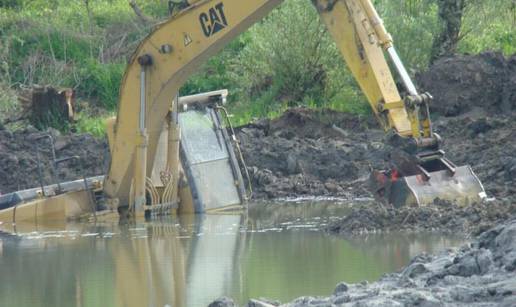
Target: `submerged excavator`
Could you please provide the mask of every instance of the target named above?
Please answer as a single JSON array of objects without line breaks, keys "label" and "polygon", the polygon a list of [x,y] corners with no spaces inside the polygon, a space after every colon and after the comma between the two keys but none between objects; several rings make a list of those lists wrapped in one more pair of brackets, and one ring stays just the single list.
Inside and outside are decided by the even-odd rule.
[{"label": "submerged excavator", "polygon": [[[133,217],[180,213],[212,213],[242,207],[250,196],[241,172],[246,169],[238,149],[238,142],[231,131],[224,105],[228,94],[225,90],[185,97],[178,97],[178,91],[197,68],[232,40],[281,4],[282,0],[190,0],[173,2],[181,9],[157,27],[140,44],[130,60],[121,85],[117,117],[107,122],[111,161],[107,175],[50,185],[0,196],[0,222],[38,222],[54,220],[96,219],[108,216]],[[433,131],[429,111],[432,96],[427,93],[419,93],[397,54],[391,37],[370,0],[311,0],[370,104],[378,120],[387,133],[395,151],[392,155],[392,169],[385,171],[374,171],[371,176],[372,193],[382,202],[396,206],[420,206],[432,204],[437,199],[447,200],[469,205],[483,200],[486,196],[482,184],[469,166],[455,166],[440,149],[441,138]],[[404,90],[397,88],[387,57],[399,78]],[[73,158],[56,159],[56,164]]]}]

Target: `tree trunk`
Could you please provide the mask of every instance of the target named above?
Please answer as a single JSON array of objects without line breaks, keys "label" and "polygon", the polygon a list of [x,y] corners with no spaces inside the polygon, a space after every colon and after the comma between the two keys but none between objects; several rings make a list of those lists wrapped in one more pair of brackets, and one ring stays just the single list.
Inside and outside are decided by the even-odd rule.
[{"label": "tree trunk", "polygon": [[75,117],[74,110],[73,92],[72,89],[66,89],[58,90],[49,86],[44,86],[44,87],[35,85],[31,88],[24,91],[18,98],[23,110],[20,118],[11,120],[11,122],[25,118],[27,118],[32,125],[38,129],[43,130],[49,127],[57,128],[65,125],[69,122],[73,122]]},{"label": "tree trunk", "polygon": [[437,0],[438,6],[439,18],[441,22],[441,30],[437,37],[434,40],[430,57],[430,63],[432,63],[440,57],[452,55],[456,52],[457,46],[460,40],[460,35],[462,23],[462,20],[467,0]]},{"label": "tree trunk", "polygon": [[129,5],[130,5],[134,12],[143,24],[148,24],[152,22],[152,18],[151,18],[144,14],[140,7],[138,5],[135,0],[131,0],[130,2],[129,0]]}]

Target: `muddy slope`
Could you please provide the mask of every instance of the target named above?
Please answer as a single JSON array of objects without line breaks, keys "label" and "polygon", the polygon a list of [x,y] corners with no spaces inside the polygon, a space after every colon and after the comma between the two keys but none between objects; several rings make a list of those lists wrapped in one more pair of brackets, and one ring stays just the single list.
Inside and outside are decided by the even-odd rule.
[{"label": "muddy slope", "polygon": [[[251,301],[247,306],[280,306],[289,307],[320,306],[508,306],[516,306],[516,219],[484,232],[472,243],[457,250],[448,250],[436,255],[423,254],[414,258],[408,266],[397,273],[386,274],[379,281],[369,284],[365,282],[358,284],[339,283],[330,297],[302,297],[283,305],[276,303],[266,305]],[[224,298],[216,301],[211,306],[235,306],[230,299]]]},{"label": "muddy slope", "polygon": [[[38,168],[38,150],[40,159],[42,180],[45,185],[54,183],[52,177],[51,164],[52,156],[48,139],[40,137],[47,134],[33,129],[27,129],[22,131],[12,132],[4,130],[0,132],[0,192],[4,194],[9,192],[36,187],[41,183]],[[57,169],[57,177],[60,181],[75,180],[80,179],[84,171],[85,176],[93,176],[105,174],[105,167],[108,160],[109,150],[106,142],[98,140],[89,135],[63,135],[52,129],[50,133],[54,138],[57,159],[72,156],[79,156],[81,160],[74,160],[61,164]]]},{"label": "muddy slope", "polygon": [[339,220],[332,221],[325,229],[328,233],[342,235],[348,237],[373,233],[397,231],[418,232],[433,232],[459,234],[478,234],[496,225],[503,223],[509,218],[516,216],[516,202],[505,201],[493,201],[466,207],[460,207],[448,202],[435,201],[433,205],[420,208],[403,208],[397,209],[385,207],[376,203],[354,207],[349,214]]},{"label": "muddy slope", "polygon": [[487,52],[475,56],[467,55],[459,55],[440,59],[427,71],[417,77],[421,90],[431,92],[435,99],[431,108],[433,112],[448,116],[455,116],[469,112],[474,107],[481,107],[492,114],[514,110],[516,106],[516,56],[505,58],[501,53]]}]

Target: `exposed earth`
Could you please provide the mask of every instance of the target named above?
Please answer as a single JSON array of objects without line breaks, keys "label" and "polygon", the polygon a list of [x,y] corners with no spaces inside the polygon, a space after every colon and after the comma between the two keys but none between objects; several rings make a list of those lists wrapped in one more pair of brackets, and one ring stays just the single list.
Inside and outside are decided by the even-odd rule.
[{"label": "exposed earth", "polygon": [[[40,177],[44,185],[54,184],[56,180],[65,181],[76,180],[85,176],[89,177],[105,174],[109,157],[109,150],[106,141],[96,139],[89,135],[63,135],[56,130],[42,132],[30,127],[23,130],[13,132],[6,130],[0,130],[0,192],[4,194],[20,190],[32,188],[40,185]],[[51,145],[48,135],[53,137],[55,144],[55,151],[57,159],[68,157],[77,156],[81,159],[60,163],[56,168],[56,176],[53,175]],[[41,177],[38,169],[41,164]]]}]

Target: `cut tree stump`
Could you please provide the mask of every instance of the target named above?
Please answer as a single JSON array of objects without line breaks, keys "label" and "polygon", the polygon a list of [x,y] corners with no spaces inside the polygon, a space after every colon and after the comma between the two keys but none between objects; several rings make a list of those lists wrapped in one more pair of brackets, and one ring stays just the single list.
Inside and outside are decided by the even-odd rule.
[{"label": "cut tree stump", "polygon": [[39,129],[45,129],[49,127],[53,127],[56,128],[74,120],[75,115],[74,108],[74,94],[71,88],[59,89],[49,86],[32,86],[34,87],[24,90],[19,97],[20,104],[23,110],[22,117],[28,119],[32,125]]}]

